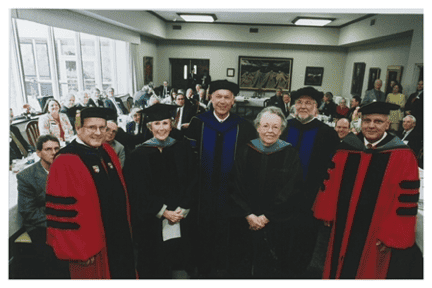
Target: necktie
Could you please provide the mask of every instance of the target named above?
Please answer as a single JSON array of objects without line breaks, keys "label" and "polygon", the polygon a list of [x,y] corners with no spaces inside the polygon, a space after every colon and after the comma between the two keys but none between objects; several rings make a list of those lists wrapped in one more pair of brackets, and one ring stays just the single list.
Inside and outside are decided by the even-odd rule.
[{"label": "necktie", "polygon": [[178,107],[177,112],[175,119],[175,127],[177,127],[180,119],[179,120],[180,116],[180,107],[179,109]]},{"label": "necktie", "polygon": [[10,130],[10,135],[13,140],[21,152],[25,159],[26,156],[27,158],[28,153],[27,151],[22,144],[17,138],[13,132],[11,131]]}]

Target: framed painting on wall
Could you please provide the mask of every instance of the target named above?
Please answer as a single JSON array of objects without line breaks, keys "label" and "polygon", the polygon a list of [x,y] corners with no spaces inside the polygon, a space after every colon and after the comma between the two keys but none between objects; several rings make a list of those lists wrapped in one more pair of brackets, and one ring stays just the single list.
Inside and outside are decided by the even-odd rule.
[{"label": "framed painting on wall", "polygon": [[385,95],[387,95],[390,93],[392,93],[392,82],[398,82],[400,83],[402,78],[403,66],[398,66],[392,65],[387,67],[386,84]]},{"label": "framed painting on wall", "polygon": [[241,90],[256,90],[260,89],[264,91],[274,91],[279,88],[290,91],[291,89],[292,70],[293,64],[293,58],[275,58],[259,57],[239,56],[239,65],[238,82]]},{"label": "framed painting on wall", "polygon": [[370,90],[374,88],[375,79],[376,80],[380,78],[381,69],[379,68],[370,68],[369,71],[368,85],[367,90]]},{"label": "framed painting on wall", "polygon": [[144,85],[146,85],[153,81],[153,57],[145,57],[147,56],[143,57],[143,63],[144,81]]},{"label": "framed painting on wall", "polygon": [[354,63],[352,80],[351,89],[351,94],[354,96],[361,96],[363,83],[365,71],[366,63],[357,62],[355,63]]},{"label": "framed painting on wall", "polygon": [[320,86],[322,85],[323,75],[324,68],[322,67],[306,67],[305,78],[304,85],[313,86]]}]

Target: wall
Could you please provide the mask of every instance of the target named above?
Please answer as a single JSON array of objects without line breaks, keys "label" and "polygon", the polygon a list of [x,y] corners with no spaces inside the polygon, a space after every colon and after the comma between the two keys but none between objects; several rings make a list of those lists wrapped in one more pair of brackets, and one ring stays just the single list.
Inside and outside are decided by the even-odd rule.
[{"label": "wall", "polygon": [[369,69],[373,67],[380,68],[381,70],[381,75],[380,77],[383,81],[383,88],[380,90],[385,91],[386,82],[385,84],[387,67],[393,65],[400,65],[404,67],[404,71],[402,75],[402,80],[404,80],[405,75],[404,73],[407,65],[410,52],[411,40],[411,35],[398,37],[377,42],[353,47],[349,48],[346,60],[346,65],[344,71],[342,95],[348,98],[352,98],[350,93],[353,69],[354,62],[362,62],[366,63],[365,73],[362,92],[362,98],[363,98],[367,89],[367,85],[369,74]]},{"label": "wall", "polygon": [[[160,41],[157,48],[159,69],[157,75],[157,85],[161,85],[162,81],[166,79],[170,79],[169,58],[198,58],[210,60],[210,73],[212,80],[223,79],[238,83],[238,66],[239,56],[274,57],[289,58],[293,58],[292,90],[298,89],[304,86],[304,79],[306,66],[317,66],[324,67],[324,76],[322,86],[316,86],[317,89],[323,91],[332,91],[334,95],[339,95],[342,91],[342,81],[347,53],[345,48],[308,46],[300,45],[283,45],[261,44],[242,43],[214,42],[205,42],[197,41],[193,42],[177,41]],[[227,77],[226,72],[227,68],[235,68],[235,77]],[[242,91],[241,95],[250,95],[254,92],[248,91]],[[265,96],[272,96],[275,92],[268,92]]]},{"label": "wall", "polygon": [[141,44],[136,46],[136,68],[137,90],[143,89],[144,81],[144,74],[143,57],[153,57],[153,81],[156,85],[160,85],[157,79],[158,72],[161,68],[161,65],[159,65],[157,48],[158,50],[157,44],[155,40],[141,35]]}]

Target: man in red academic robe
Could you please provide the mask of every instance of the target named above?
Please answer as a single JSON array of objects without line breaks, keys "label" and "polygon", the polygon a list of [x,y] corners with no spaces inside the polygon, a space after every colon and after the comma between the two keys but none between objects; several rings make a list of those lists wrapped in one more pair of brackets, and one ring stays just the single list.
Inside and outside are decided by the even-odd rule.
[{"label": "man in red academic robe", "polygon": [[82,110],[80,116],[81,120],[77,120],[77,138],[64,148],[60,150],[58,155],[51,167],[47,183],[46,209],[47,219],[47,244],[51,246],[59,259],[68,260],[72,279],[127,279],[136,278],[130,221],[130,210],[127,192],[119,161],[114,151],[105,141],[107,108],[90,107]]},{"label": "man in red academic robe", "polygon": [[[382,102],[373,102],[362,107],[362,132],[358,136],[348,135],[341,144],[341,149],[334,155],[327,179],[323,184],[314,204],[314,216],[332,228],[324,269],[323,278],[329,279],[381,279],[390,278],[389,271],[392,267],[391,263],[402,263],[397,259],[403,250],[414,248],[417,207],[419,195],[419,179],[417,162],[414,154],[400,139],[386,132],[389,127],[388,115],[390,110],[398,109],[398,105]],[[410,264],[403,268],[407,276],[398,276],[416,278],[422,271],[422,262],[416,272],[410,273]]]}]

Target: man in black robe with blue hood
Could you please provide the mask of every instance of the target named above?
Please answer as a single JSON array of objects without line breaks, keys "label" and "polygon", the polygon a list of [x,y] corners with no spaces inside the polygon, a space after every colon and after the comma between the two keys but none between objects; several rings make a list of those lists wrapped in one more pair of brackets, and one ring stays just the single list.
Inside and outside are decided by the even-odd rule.
[{"label": "man in black robe with blue hood", "polygon": [[299,225],[298,239],[303,256],[298,266],[299,274],[303,271],[310,262],[313,269],[318,269],[317,274],[311,275],[309,271],[300,278],[320,277],[324,259],[324,255],[318,254],[314,256],[314,261],[311,262],[313,250],[317,241],[318,231],[320,226],[318,221],[314,218],[311,210],[313,202],[322,183],[329,163],[340,141],[338,136],[334,129],[315,118],[315,115],[323,97],[323,93],[312,87],[305,87],[291,93],[292,100],[295,104],[296,112],[295,118],[288,120],[288,126],[280,138],[289,143],[299,152],[301,164],[303,171],[304,191],[306,199],[304,203],[299,203],[299,205],[305,205],[303,211],[307,211]]},{"label": "man in black robe with blue hood", "polygon": [[195,251],[199,277],[208,278],[227,278],[228,244],[230,208],[228,204],[228,178],[234,163],[235,153],[238,147],[257,137],[256,130],[250,122],[230,111],[235,102],[234,97],[239,93],[239,85],[225,80],[218,80],[210,83],[210,92],[214,110],[200,114],[192,119],[188,128],[185,133],[185,137],[190,140],[192,147],[194,147],[198,157],[199,177],[199,186],[196,198],[196,209],[191,209],[190,217],[196,219],[196,226],[193,246]]}]

